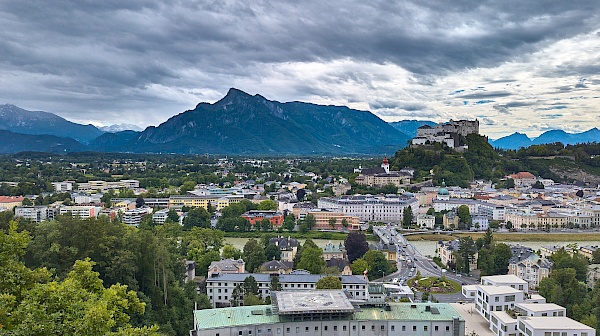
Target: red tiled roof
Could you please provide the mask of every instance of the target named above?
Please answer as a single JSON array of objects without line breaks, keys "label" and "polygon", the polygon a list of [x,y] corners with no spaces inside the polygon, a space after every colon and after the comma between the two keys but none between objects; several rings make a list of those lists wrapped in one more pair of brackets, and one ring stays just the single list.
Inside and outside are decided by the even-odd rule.
[{"label": "red tiled roof", "polygon": [[24,198],[23,196],[0,196],[0,203],[6,203],[21,202],[25,199]]},{"label": "red tiled roof", "polygon": [[532,174],[528,172],[517,172],[519,173],[509,175],[511,178],[516,179],[535,179],[536,177]]}]

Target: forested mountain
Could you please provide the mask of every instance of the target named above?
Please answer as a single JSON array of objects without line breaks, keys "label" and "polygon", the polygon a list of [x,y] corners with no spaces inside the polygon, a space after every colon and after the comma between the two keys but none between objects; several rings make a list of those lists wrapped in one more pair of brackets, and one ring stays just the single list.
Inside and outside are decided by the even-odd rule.
[{"label": "forested mountain", "polygon": [[117,151],[181,153],[256,154],[375,154],[393,152],[405,146],[409,138],[370,112],[360,111],[338,106],[327,106],[298,102],[282,103],[268,100],[259,95],[252,96],[236,89],[231,89],[224,98],[213,104],[201,103],[193,110],[187,111],[173,117],[157,127],[149,127],[132,139],[133,133],[124,133],[106,134],[93,141],[91,148],[101,151]]},{"label": "forested mountain", "polygon": [[80,151],[85,150],[86,147],[77,141],[70,138],[63,138],[52,135],[36,135],[16,133],[4,130],[0,130],[0,149],[0,153],[13,153],[25,151],[32,151],[54,153],[62,153]]},{"label": "forested mountain", "polygon": [[87,143],[104,133],[93,125],[85,125],[77,124],[51,113],[39,111],[28,111],[13,105],[5,104],[7,105],[0,105],[0,130],[6,130],[17,133],[39,135],[52,135],[62,137],[70,137],[83,143]]}]

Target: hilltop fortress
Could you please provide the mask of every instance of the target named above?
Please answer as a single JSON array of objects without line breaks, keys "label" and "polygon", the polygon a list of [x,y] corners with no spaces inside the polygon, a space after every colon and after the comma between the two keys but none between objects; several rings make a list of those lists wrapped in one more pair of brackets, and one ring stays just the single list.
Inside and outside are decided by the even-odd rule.
[{"label": "hilltop fortress", "polygon": [[417,137],[412,139],[412,145],[428,145],[436,142],[445,144],[449,147],[458,150],[466,149],[466,145],[460,145],[460,136],[466,137],[469,134],[479,134],[479,122],[476,118],[474,121],[468,120],[460,120],[456,121],[452,120],[446,123],[440,123],[433,127],[426,125],[419,127],[417,131]]}]

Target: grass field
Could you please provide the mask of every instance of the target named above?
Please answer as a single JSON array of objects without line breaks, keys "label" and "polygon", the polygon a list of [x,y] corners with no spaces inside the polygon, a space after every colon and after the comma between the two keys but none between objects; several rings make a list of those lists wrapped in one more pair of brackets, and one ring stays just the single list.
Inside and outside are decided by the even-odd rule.
[{"label": "grass field", "polygon": [[[225,237],[242,238],[260,238],[265,235],[275,236],[280,235],[293,238],[300,239],[320,239],[341,240],[345,240],[347,236],[347,233],[337,232],[332,232],[310,231],[305,233],[295,232],[284,232],[280,233],[276,232],[269,232],[254,231],[250,232],[225,232]],[[366,239],[369,241],[377,241],[373,234],[366,234]]]},{"label": "grass field", "polygon": [[[555,233],[494,233],[494,240],[498,241],[524,242],[527,241],[541,241],[545,242],[549,241],[553,242],[574,241],[600,241],[600,233],[595,232],[591,233],[568,233],[559,232]],[[444,234],[434,234],[412,235],[405,237],[410,241],[417,241],[421,240],[434,241],[443,240],[445,241],[455,239],[461,236],[471,236],[474,240],[484,236],[484,232],[473,232],[471,233],[453,233],[452,235]]]}]

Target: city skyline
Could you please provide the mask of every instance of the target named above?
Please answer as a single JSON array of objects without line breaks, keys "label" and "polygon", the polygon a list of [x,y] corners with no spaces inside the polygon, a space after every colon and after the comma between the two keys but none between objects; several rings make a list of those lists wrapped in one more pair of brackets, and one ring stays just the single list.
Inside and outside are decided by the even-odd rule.
[{"label": "city skyline", "polygon": [[417,119],[440,122],[452,119],[480,119],[482,133],[495,139],[518,131],[535,137],[547,129],[562,129],[568,132],[584,131],[599,126],[600,36],[599,3],[582,1],[547,3],[446,2],[440,1],[365,4],[351,0],[335,6],[317,2],[285,3],[192,2],[173,4],[166,2],[105,2],[93,5],[74,1],[48,7],[15,1],[0,3],[1,42],[4,52],[0,77],[0,104],[9,103],[26,109],[52,112],[74,122],[102,125],[127,123],[142,126],[156,125],[204,101],[211,103],[223,97],[230,86],[280,102],[293,101],[340,105],[372,112],[386,121]]}]

